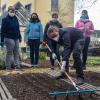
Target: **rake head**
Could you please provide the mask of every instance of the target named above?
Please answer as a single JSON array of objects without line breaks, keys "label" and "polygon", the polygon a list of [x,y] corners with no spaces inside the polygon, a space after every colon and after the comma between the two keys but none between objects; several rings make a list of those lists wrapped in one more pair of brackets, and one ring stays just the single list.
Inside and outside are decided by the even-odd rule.
[{"label": "rake head", "polygon": [[50,95],[55,95],[68,94],[73,94],[86,93],[93,93],[99,90],[81,90],[75,91],[77,90],[73,91],[69,91],[59,92],[49,92]]}]

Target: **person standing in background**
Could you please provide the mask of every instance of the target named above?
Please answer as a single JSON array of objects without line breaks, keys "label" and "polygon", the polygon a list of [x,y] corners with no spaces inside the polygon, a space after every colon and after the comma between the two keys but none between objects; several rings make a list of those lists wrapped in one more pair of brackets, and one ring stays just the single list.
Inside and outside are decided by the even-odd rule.
[{"label": "person standing in background", "polygon": [[26,27],[25,34],[25,42],[28,46],[29,44],[30,49],[30,53],[31,65],[35,67],[38,66],[39,52],[39,47],[41,42],[42,44],[43,38],[43,30],[41,22],[37,14],[38,13],[32,13],[30,19],[30,20]]},{"label": "person standing in background", "polygon": [[83,10],[81,14],[81,15],[80,19],[76,22],[75,27],[79,29],[83,32],[85,39],[85,45],[84,46],[82,59],[83,63],[82,65],[84,70],[85,68],[86,70],[86,64],[88,52],[89,42],[90,44],[90,38],[92,34],[94,31],[94,26],[92,22],[92,21],[89,20],[89,18],[87,10]]},{"label": "person standing in background", "polygon": [[58,43],[53,40],[50,39],[47,35],[48,28],[51,26],[55,26],[59,28],[62,28],[62,24],[58,21],[58,14],[57,13],[53,13],[52,16],[52,20],[49,21],[46,25],[44,31],[44,36],[43,41],[47,43],[52,50],[52,53],[50,53],[50,57],[51,67],[52,65],[51,69],[54,69],[54,55],[55,57],[54,52],[57,56],[57,58],[60,62],[60,58],[59,49],[60,47]]},{"label": "person standing in background", "polygon": [[11,7],[8,7],[8,15],[4,18],[2,19],[1,30],[1,41],[2,47],[5,42],[7,52],[6,57],[6,68],[7,74],[11,74],[10,73],[12,70],[11,66],[14,61],[14,63],[16,71],[22,71],[20,66],[19,55],[19,42],[21,42],[21,37],[19,23],[17,17],[15,15],[15,10],[13,6],[9,6]]}]

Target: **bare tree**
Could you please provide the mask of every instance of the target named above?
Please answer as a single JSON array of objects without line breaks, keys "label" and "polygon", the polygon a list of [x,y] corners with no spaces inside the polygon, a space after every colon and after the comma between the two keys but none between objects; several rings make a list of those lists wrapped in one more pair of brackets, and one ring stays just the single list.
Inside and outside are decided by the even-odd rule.
[{"label": "bare tree", "polygon": [[[62,5],[61,6],[59,6],[59,10],[58,11],[59,12],[59,16],[62,23],[66,23],[69,24],[73,22],[69,20],[68,21],[65,21],[65,19],[64,18],[65,16],[70,16],[71,17],[71,15],[74,16],[74,8],[77,12],[78,13],[81,12],[83,9],[86,9],[86,8],[91,8],[92,6],[95,5],[96,2],[97,2],[98,0],[66,0],[66,2],[64,2],[63,6]],[[65,11],[67,9],[69,10],[67,12]],[[74,5],[76,6],[74,7]],[[76,7],[76,8],[75,8]]]},{"label": "bare tree", "polygon": [[[53,9],[55,10],[55,7],[58,8],[57,13],[58,11],[60,21],[64,24],[69,24],[70,26],[73,22],[73,20],[69,20],[69,19],[73,19],[74,13],[74,8],[77,12],[77,13],[81,12],[82,9],[88,8],[94,5],[98,0],[60,0],[59,1],[63,1],[61,2],[66,1],[63,3],[63,7],[62,5],[58,6],[57,5],[55,6],[56,5],[52,6],[54,7]],[[57,3],[58,1],[58,0],[51,0],[53,1],[52,5],[55,1],[56,3],[55,4],[59,4]],[[48,13],[51,15],[51,12]],[[75,3],[75,8],[74,6]],[[67,12],[66,10],[67,8]]]},{"label": "bare tree", "polygon": [[95,6],[95,3],[99,0],[74,0],[75,2],[75,6],[78,14],[82,9],[91,8],[94,4]]}]

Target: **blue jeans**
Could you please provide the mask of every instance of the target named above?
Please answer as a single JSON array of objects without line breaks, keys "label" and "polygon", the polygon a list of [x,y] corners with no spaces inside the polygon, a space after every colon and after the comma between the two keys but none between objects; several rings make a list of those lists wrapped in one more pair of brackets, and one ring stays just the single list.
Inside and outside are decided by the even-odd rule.
[{"label": "blue jeans", "polygon": [[29,39],[28,42],[30,48],[30,52],[31,64],[35,65],[38,64],[39,54],[39,49],[40,43],[40,39]]}]

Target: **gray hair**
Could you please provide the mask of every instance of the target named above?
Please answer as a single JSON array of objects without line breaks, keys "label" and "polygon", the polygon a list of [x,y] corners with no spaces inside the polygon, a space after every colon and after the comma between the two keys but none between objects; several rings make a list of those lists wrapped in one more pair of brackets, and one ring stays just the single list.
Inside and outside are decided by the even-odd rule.
[{"label": "gray hair", "polygon": [[47,31],[47,36],[51,38],[50,34],[55,30],[58,30],[58,27],[54,26],[50,26]]}]

